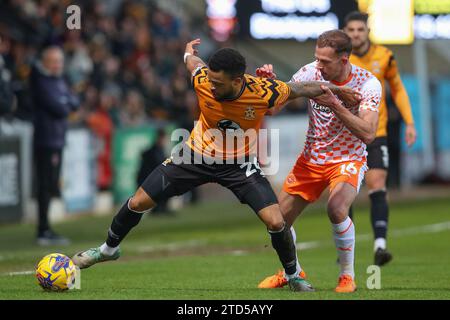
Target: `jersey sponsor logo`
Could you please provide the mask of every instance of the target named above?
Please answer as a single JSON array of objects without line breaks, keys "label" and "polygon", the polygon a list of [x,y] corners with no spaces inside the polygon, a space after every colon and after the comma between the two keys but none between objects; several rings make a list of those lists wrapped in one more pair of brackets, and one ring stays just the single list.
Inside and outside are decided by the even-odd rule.
[{"label": "jersey sponsor logo", "polygon": [[319,111],[321,112],[330,113],[332,112],[330,108],[328,107],[327,107],[314,103],[313,106],[314,109]]},{"label": "jersey sponsor logo", "polygon": [[247,120],[253,120],[257,117],[256,116],[254,107],[250,106],[248,106],[245,111],[245,114],[244,119]]},{"label": "jersey sponsor logo", "polygon": [[227,119],[222,119],[217,123],[217,127],[222,131],[232,130],[233,131],[237,130],[241,128],[239,124],[231,120]]}]

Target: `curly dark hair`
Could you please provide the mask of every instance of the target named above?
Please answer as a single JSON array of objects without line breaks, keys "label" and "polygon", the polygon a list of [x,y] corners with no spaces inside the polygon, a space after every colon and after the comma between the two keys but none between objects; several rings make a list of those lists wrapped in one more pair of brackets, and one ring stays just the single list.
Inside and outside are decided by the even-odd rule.
[{"label": "curly dark hair", "polygon": [[245,72],[246,68],[246,61],[244,57],[236,50],[231,48],[223,48],[216,51],[211,57],[208,64],[210,70],[216,72],[223,71],[228,74],[229,74],[232,79],[243,76]]}]

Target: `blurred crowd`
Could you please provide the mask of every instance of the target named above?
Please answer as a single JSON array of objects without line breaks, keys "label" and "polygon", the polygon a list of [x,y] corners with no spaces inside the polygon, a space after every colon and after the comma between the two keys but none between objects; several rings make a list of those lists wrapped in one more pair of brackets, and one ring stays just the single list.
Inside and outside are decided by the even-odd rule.
[{"label": "blurred crowd", "polygon": [[[28,82],[33,65],[37,59],[42,48],[52,45],[63,47],[65,58],[65,77],[72,91],[80,97],[81,104],[78,112],[70,119],[72,123],[86,123],[98,134],[109,134],[113,128],[137,126],[150,122],[172,121],[183,127],[195,118],[196,102],[194,92],[190,90],[189,76],[186,72],[182,58],[185,44],[191,37],[189,21],[158,8],[154,1],[136,0],[81,1],[31,0],[11,0],[0,2],[0,25],[2,65],[10,72],[11,84],[18,100],[13,115],[24,120],[32,120],[33,108],[28,91]],[[82,26],[80,30],[70,30],[66,27],[67,7],[72,4],[77,4],[81,9]]]},{"label": "blurred crowd", "polygon": [[[113,133],[116,129],[152,125],[159,128],[171,123],[180,128],[191,129],[198,112],[195,93],[190,87],[190,77],[186,70],[183,60],[185,44],[193,38],[193,16],[164,10],[153,0],[2,0],[0,4],[0,73],[1,79],[0,106],[6,106],[0,114],[3,119],[20,119],[34,124],[36,145],[36,129],[40,128],[48,133],[40,135],[45,140],[44,147],[54,147],[55,134],[49,133],[56,126],[50,121],[61,122],[49,107],[46,96],[52,96],[56,103],[62,99],[72,100],[75,96],[79,104],[69,106],[70,112],[64,122],[56,125],[60,127],[72,126],[82,126],[90,128],[99,141],[98,156],[99,171],[97,185],[102,189],[110,188],[112,182],[111,163],[111,149]],[[62,85],[49,82],[45,79],[45,68],[34,68],[47,59],[47,72],[56,61],[49,55],[48,59],[43,57],[46,48],[62,48],[64,85],[71,91],[58,97],[52,87]],[[81,13],[81,29],[70,30],[65,24],[73,12],[66,13],[67,8],[73,4],[78,5]],[[48,111],[49,121],[42,121],[40,114]],[[40,83],[36,82],[33,89],[33,74],[39,74]],[[201,34],[203,25],[196,23],[196,34]],[[215,44],[206,40],[206,48],[215,49]],[[62,104],[55,109],[66,109]],[[60,139],[65,139],[62,131]]]},{"label": "blurred crowd", "polygon": [[[181,9],[169,11],[161,8],[155,0],[1,0],[0,8],[0,106],[11,106],[10,110],[0,111],[0,117],[4,119],[19,119],[33,123],[35,128],[53,132],[55,125],[36,116],[48,109],[47,95],[57,99],[78,100],[78,105],[64,106],[54,106],[58,109],[68,109],[68,126],[84,126],[90,128],[98,142],[98,188],[109,189],[112,180],[111,165],[111,148],[114,131],[119,128],[137,127],[148,124],[159,128],[168,123],[190,130],[198,116],[197,100],[190,83],[190,76],[186,70],[183,60],[185,44],[195,37],[202,37],[202,57],[206,57],[219,46],[211,39],[205,19],[192,13],[188,14]],[[70,92],[56,98],[56,89],[46,88],[52,84],[39,75],[41,68],[34,68],[44,60],[43,51],[51,47],[63,49],[63,79]],[[81,29],[70,30],[66,23],[72,13],[67,13],[67,8],[74,4],[79,6],[81,14]],[[295,101],[287,109],[298,109],[305,101]],[[56,139],[55,134],[43,132],[43,140]],[[47,65],[51,68],[53,54],[58,56],[57,51],[47,56]],[[40,80],[32,88],[33,69]],[[55,147],[55,142],[45,141],[43,147]],[[249,61],[248,72],[256,67]],[[64,129],[59,139],[64,140]],[[229,42],[221,46],[233,46]],[[64,123],[55,126],[65,127]],[[13,92],[12,96],[6,88]]]}]

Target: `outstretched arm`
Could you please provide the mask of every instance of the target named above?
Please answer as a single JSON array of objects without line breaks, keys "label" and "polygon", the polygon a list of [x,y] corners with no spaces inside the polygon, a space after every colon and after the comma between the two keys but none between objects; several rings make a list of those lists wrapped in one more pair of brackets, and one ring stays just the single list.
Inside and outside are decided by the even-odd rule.
[{"label": "outstretched arm", "polygon": [[[287,101],[300,97],[306,97],[312,99],[324,93],[324,92],[321,88],[321,84],[326,86],[343,101],[344,104],[350,106],[358,105],[361,100],[361,96],[355,91],[347,87],[339,87],[332,84],[323,82],[316,81],[312,81],[306,82],[303,81],[299,82],[291,82],[287,83],[291,89],[291,93]],[[257,76],[272,79],[276,79],[276,75],[272,64],[265,64],[261,67],[257,68],[255,72]]]},{"label": "outstretched arm", "polygon": [[[345,105],[352,106],[358,105],[361,101],[361,97],[359,93],[347,87],[341,87],[328,83],[316,81],[303,81],[299,82],[291,82],[287,83],[291,90],[288,100],[296,99],[300,97],[305,97],[313,99],[327,92],[322,88],[328,88],[332,93],[337,95],[341,99]],[[330,107],[325,100],[324,100],[323,105]]]},{"label": "outstretched arm", "polygon": [[184,61],[186,65],[187,70],[192,74],[193,71],[197,68],[201,66],[205,66],[206,64],[202,59],[197,56],[198,52],[199,51],[193,47],[201,43],[200,39],[196,39],[192,41],[187,43],[186,46],[184,58]]}]

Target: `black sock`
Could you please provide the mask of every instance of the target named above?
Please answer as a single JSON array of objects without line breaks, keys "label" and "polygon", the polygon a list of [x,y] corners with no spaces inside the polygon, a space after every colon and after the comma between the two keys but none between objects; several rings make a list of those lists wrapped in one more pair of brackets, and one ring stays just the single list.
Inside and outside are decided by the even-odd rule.
[{"label": "black sock", "polygon": [[377,191],[370,194],[371,204],[371,221],[375,239],[382,238],[386,239],[387,232],[388,218],[388,206],[386,196],[386,191]]},{"label": "black sock", "polygon": [[353,213],[353,206],[350,206],[348,213],[348,217],[350,217],[350,218],[353,222],[354,224]]},{"label": "black sock", "polygon": [[113,219],[110,229],[108,231],[108,235],[106,243],[109,247],[117,247],[120,243],[125,237],[131,229],[139,223],[143,215],[143,213],[136,212],[132,211],[128,208],[128,204],[129,200],[128,199]]},{"label": "black sock", "polygon": [[282,230],[278,231],[274,231],[268,230],[271,237],[273,247],[276,251],[283,266],[287,275],[293,275],[296,271],[296,249],[290,229],[284,226]]}]

